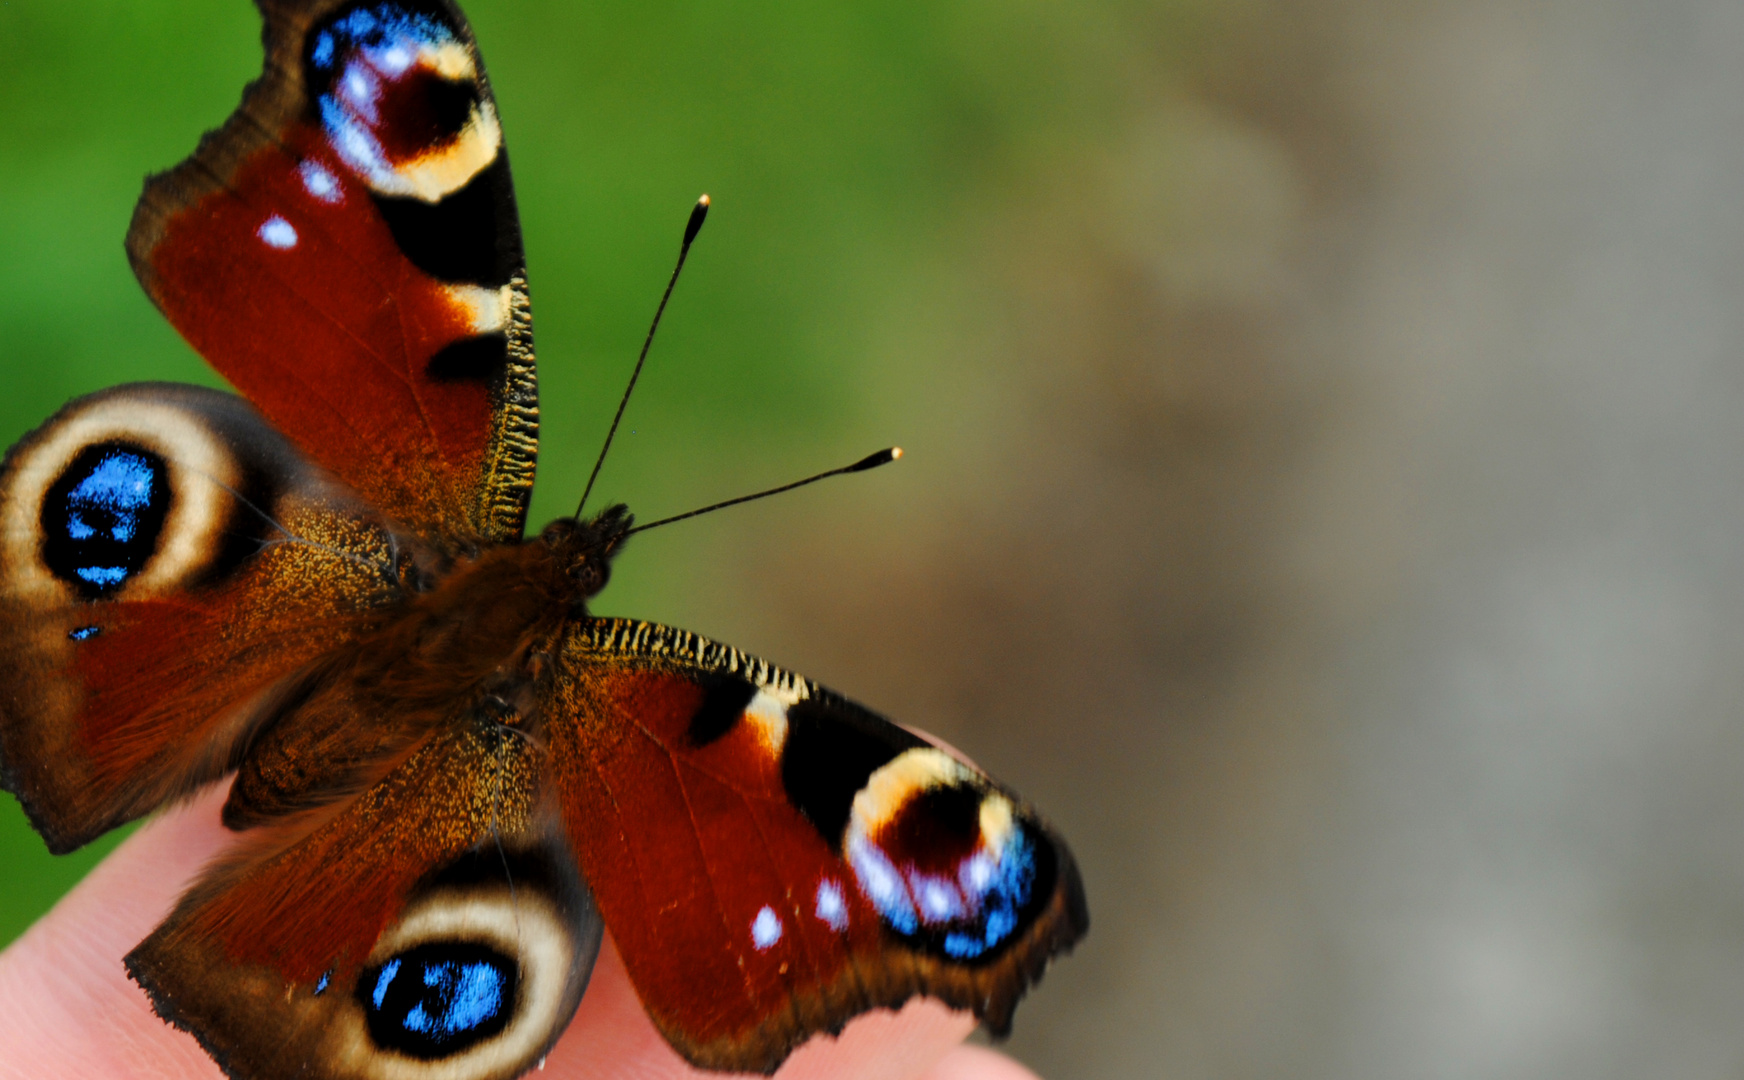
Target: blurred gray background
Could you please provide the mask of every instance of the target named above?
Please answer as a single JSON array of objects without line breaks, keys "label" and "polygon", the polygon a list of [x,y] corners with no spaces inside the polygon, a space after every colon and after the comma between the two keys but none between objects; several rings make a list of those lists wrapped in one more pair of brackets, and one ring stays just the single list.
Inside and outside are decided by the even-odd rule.
[{"label": "blurred gray background", "polygon": [[[1223,5],[1218,32],[1176,80],[986,209],[943,303],[920,285],[912,303],[954,327],[971,376],[941,390],[940,412],[963,417],[959,452],[988,459],[961,485],[801,540],[747,533],[742,560],[758,568],[766,602],[760,646],[948,735],[1051,810],[1081,852],[1096,920],[1091,938],[1021,1010],[1014,1050],[1049,1077],[1736,1078],[1744,1069],[1744,687],[1738,660],[1744,625],[1744,5],[1710,0],[1336,3]],[[875,389],[907,379],[905,326],[894,325]]]}]

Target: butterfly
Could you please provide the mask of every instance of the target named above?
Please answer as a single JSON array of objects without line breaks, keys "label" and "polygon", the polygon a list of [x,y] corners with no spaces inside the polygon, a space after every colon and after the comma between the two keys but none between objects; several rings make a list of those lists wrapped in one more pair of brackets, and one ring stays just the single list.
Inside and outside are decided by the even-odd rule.
[{"label": "butterfly", "polygon": [[1088,926],[1084,892],[1069,849],[1029,804],[954,754],[799,676],[681,629],[588,614],[634,524],[623,505],[524,534],[540,418],[524,257],[502,127],[470,26],[447,0],[260,0],[266,64],[235,113],[182,164],[147,181],[125,244],[139,282],[176,329],[241,395],[163,382],[119,386],[73,401],[10,450],[0,472],[0,775],[52,850],[63,852],[233,773],[222,820],[240,834],[233,851],[205,871],[125,963],[163,1018],[190,1033],[239,1080],[287,1077],[510,1078],[536,1065],[570,1022],[608,927],[647,1013],[678,1053],[703,1068],[771,1073],[803,1041],[865,1012],[927,994],[1006,1032],[1021,994]]}]

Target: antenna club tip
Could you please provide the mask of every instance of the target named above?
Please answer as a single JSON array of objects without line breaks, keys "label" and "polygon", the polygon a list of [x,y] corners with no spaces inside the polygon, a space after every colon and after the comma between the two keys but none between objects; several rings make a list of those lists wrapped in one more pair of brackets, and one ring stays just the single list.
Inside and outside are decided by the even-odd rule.
[{"label": "antenna club tip", "polygon": [[684,235],[683,246],[686,250],[696,237],[700,230],[707,215],[710,205],[709,198],[705,193],[693,207],[688,219]]},{"label": "antenna club tip", "polygon": [[892,447],[869,455],[856,462],[837,471],[838,472],[858,472],[888,464],[900,457],[902,452],[900,448]]}]

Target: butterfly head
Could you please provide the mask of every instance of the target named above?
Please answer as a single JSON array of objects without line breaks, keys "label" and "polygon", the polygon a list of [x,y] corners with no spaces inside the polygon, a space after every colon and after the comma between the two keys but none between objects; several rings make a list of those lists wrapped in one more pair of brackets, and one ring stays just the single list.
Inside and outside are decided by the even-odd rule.
[{"label": "butterfly head", "polygon": [[625,505],[616,503],[590,518],[562,518],[548,524],[541,533],[540,540],[551,548],[574,588],[576,601],[584,601],[600,592],[609,581],[611,560],[621,551],[623,542],[634,526],[634,518]]}]

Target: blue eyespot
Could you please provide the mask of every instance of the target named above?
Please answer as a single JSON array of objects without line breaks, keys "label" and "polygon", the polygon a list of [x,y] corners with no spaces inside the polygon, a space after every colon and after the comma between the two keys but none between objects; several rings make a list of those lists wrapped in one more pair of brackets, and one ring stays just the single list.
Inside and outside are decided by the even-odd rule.
[{"label": "blue eyespot", "polygon": [[970,927],[967,932],[955,929],[945,934],[941,946],[946,954],[958,959],[973,959],[999,946],[1019,928],[1021,913],[1031,899],[1036,876],[1035,845],[1027,830],[1016,828],[997,862],[990,870],[983,870],[971,860],[960,875],[966,895],[979,898],[979,925]]},{"label": "blue eyespot", "polygon": [[314,36],[309,57],[310,65],[323,72],[331,72],[340,60],[341,51],[354,48],[384,50],[399,46],[441,45],[456,40],[453,31],[439,20],[427,14],[410,11],[398,3],[386,2],[360,6],[338,16]]},{"label": "blue eyespot", "polygon": [[358,995],[363,1005],[372,1039],[381,1047],[425,1060],[451,1056],[503,1031],[514,1014],[520,972],[515,961],[485,945],[456,942],[438,942],[416,947],[363,974]]},{"label": "blue eyespot", "polygon": [[995,797],[970,784],[935,787],[912,797],[876,831],[851,826],[843,849],[857,887],[888,929],[922,947],[963,963],[991,957],[1034,919],[1038,905],[1051,893],[1056,871],[1052,850],[1043,836],[1020,814],[1010,814],[991,834],[981,824],[983,799]]},{"label": "blue eyespot", "polygon": [[80,627],[70,630],[68,636],[71,640],[80,641],[86,640],[95,636],[100,633],[102,627],[95,625]]},{"label": "blue eyespot", "polygon": [[158,454],[123,442],[90,445],[78,454],[45,495],[41,513],[44,561],[52,572],[75,587],[86,599],[99,599],[112,592],[145,567],[154,554],[171,500],[167,467]]},{"label": "blue eyespot", "polygon": [[[312,31],[304,72],[331,150],[377,193],[403,197],[413,193],[401,171],[408,164],[460,137],[478,108],[482,91],[474,74],[458,74],[440,61],[442,51],[462,41],[462,33],[436,12],[389,0],[345,8]],[[291,238],[282,229],[261,236],[270,244]]]}]

